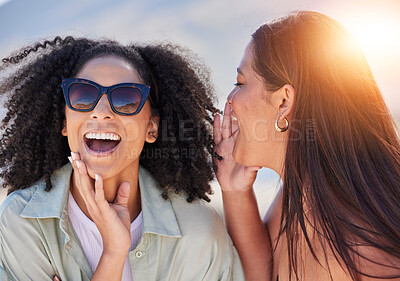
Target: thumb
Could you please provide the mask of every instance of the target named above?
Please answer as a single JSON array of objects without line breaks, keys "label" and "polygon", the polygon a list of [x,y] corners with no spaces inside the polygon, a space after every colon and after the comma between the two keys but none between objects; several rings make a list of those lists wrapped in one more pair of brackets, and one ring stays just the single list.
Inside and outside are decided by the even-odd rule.
[{"label": "thumb", "polygon": [[115,204],[121,205],[127,207],[128,207],[128,201],[130,193],[130,183],[128,182],[123,182],[119,187],[117,193],[116,199],[114,201]]},{"label": "thumb", "polygon": [[258,172],[262,167],[260,166],[253,166],[251,167],[245,167],[245,169],[244,174],[246,178],[253,180],[255,180],[256,177]]}]

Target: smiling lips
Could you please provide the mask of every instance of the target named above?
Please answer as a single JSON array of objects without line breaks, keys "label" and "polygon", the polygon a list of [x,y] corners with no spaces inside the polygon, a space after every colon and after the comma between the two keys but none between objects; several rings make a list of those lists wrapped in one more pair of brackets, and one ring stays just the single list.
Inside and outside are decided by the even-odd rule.
[{"label": "smiling lips", "polygon": [[232,137],[234,137],[234,136],[237,132],[239,130],[239,126],[237,118],[235,113],[232,107],[231,111],[232,125]]},{"label": "smiling lips", "polygon": [[113,132],[89,132],[84,135],[84,142],[89,153],[98,156],[105,156],[115,151],[117,147],[121,141],[121,137],[117,134]]}]

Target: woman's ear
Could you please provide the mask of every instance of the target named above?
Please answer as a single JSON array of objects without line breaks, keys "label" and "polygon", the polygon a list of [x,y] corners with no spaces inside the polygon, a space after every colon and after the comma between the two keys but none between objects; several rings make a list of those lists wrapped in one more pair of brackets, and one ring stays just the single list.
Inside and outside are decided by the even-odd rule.
[{"label": "woman's ear", "polygon": [[148,124],[146,138],[146,142],[150,143],[154,143],[156,140],[158,136],[158,130],[160,118],[158,115],[152,115],[150,119]]},{"label": "woman's ear", "polygon": [[62,127],[61,133],[63,136],[67,136],[68,135],[67,132],[66,120],[64,118],[63,125],[63,129]]},{"label": "woman's ear", "polygon": [[294,103],[295,91],[294,87],[290,84],[286,84],[278,90],[279,92],[280,101],[279,108],[279,113],[280,119],[284,119],[284,118],[289,116],[292,111]]}]

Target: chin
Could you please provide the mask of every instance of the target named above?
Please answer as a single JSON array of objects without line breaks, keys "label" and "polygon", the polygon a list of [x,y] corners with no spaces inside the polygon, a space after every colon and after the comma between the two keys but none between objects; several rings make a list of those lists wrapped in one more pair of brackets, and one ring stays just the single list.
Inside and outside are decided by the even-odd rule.
[{"label": "chin", "polygon": [[249,150],[241,150],[240,151],[239,146],[235,145],[233,153],[233,157],[236,162],[245,166],[262,166],[258,160],[259,159],[255,159],[252,154]]},{"label": "chin", "polygon": [[88,174],[91,178],[95,179],[95,174],[97,174],[101,175],[103,179],[106,179],[111,177],[116,174],[115,167],[111,167],[107,165],[106,165],[91,163],[91,161],[86,161],[85,160],[88,173]]},{"label": "chin", "polygon": [[260,150],[265,151],[271,151],[271,150],[254,143],[248,142],[242,143],[239,138],[235,144],[232,155],[233,155],[234,160],[238,163],[248,167],[253,166],[261,166],[267,168],[272,168],[272,162],[267,160],[273,160],[273,155],[269,155],[265,153],[260,153]]}]

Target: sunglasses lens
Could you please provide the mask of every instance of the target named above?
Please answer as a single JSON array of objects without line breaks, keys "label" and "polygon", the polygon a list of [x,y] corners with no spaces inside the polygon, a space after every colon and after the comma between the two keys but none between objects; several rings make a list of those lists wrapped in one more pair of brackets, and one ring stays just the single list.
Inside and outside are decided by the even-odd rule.
[{"label": "sunglasses lens", "polygon": [[80,83],[73,83],[69,88],[69,93],[68,91],[70,103],[73,108],[79,110],[86,110],[91,108],[95,103],[98,96],[99,90],[95,87],[91,85]]},{"label": "sunglasses lens", "polygon": [[142,95],[141,91],[137,88],[131,87],[122,87],[114,89],[111,93],[111,100],[115,110],[121,113],[130,114],[135,113],[139,107]]}]

